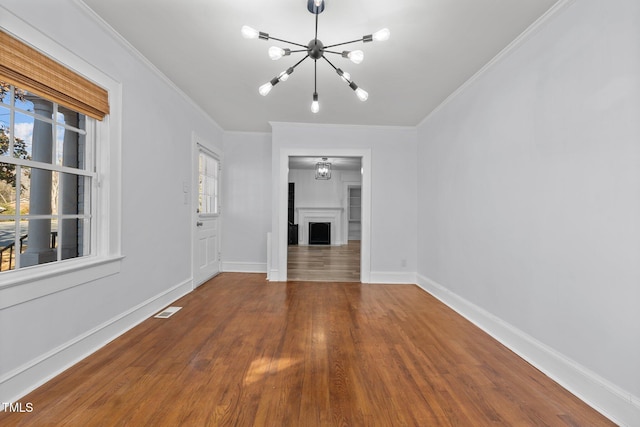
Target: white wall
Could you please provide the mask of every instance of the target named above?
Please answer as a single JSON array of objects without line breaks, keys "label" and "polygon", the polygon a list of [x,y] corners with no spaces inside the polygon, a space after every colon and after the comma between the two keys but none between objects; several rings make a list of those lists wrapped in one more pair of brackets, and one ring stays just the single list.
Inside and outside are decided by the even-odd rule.
[{"label": "white wall", "polygon": [[[637,425],[640,420],[640,308],[640,54],[640,3],[635,0],[583,0],[574,2],[535,31],[527,40],[483,73],[418,127],[419,194],[418,272],[422,285],[477,313],[487,310],[497,326],[502,320],[518,330],[514,333],[540,351],[540,359],[554,376],[602,410],[614,414],[622,424]],[[585,376],[603,393],[589,391],[588,382],[569,378]],[[621,409],[613,396],[633,405]],[[559,369],[549,367],[560,360]]]},{"label": "white wall", "polygon": [[[279,179],[281,170],[286,172],[287,164],[281,164],[279,156],[282,150],[317,150],[316,156],[340,156],[344,150],[371,150],[371,267],[372,281],[395,282],[415,282],[416,226],[416,130],[408,128],[272,123],[273,132],[272,183],[272,193],[277,194],[280,189]],[[275,197],[272,207],[272,229],[274,245],[272,249],[272,269],[277,269],[279,264],[278,243],[276,237],[281,229],[277,215],[280,209],[279,202]]]},{"label": "white wall", "polygon": [[222,166],[222,210],[224,217],[222,228],[222,258],[224,271],[259,272],[267,272],[267,233],[271,228],[271,134],[257,133],[225,132],[224,137],[224,158]]},{"label": "white wall", "polygon": [[295,183],[295,207],[344,207],[345,198],[343,186],[345,179],[349,181],[360,180],[359,174],[333,170],[331,179],[327,180],[315,180],[315,169],[289,169],[289,182]]},{"label": "white wall", "polygon": [[72,0],[42,1],[36,5],[20,0],[3,0],[0,10],[0,25],[10,12],[26,21],[23,28],[30,31],[39,31],[121,84],[123,89],[122,122],[122,250],[124,257],[120,273],[109,277],[0,310],[0,401],[7,402],[19,396],[93,350],[191,288],[191,206],[184,203],[183,182],[191,183],[191,138],[194,131],[205,140],[222,147],[222,131],[189,101],[95,21],[81,5]]},{"label": "white wall", "polygon": [[331,179],[327,180],[316,180],[315,175],[315,169],[311,167],[307,169],[289,169],[289,183],[295,183],[294,212],[294,223],[299,225],[299,243],[306,244],[305,237],[309,233],[302,227],[307,227],[303,221],[305,214],[301,214],[299,208],[340,208],[339,215],[334,211],[330,213],[329,217],[336,215],[337,223],[331,228],[331,244],[336,245],[348,244],[348,218],[347,185],[361,185],[362,179],[360,171],[352,171],[332,170]]}]

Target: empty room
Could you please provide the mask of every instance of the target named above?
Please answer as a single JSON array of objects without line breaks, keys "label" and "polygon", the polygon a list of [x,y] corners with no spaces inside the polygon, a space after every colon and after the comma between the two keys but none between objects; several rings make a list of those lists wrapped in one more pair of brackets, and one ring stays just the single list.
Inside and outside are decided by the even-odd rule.
[{"label": "empty room", "polygon": [[273,0],[0,0],[0,426],[485,426],[640,426],[640,3],[636,0]]}]

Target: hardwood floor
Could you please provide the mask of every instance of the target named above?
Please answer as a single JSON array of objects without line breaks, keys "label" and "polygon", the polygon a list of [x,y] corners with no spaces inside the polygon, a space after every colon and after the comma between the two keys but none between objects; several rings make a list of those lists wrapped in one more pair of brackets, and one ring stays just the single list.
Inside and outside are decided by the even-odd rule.
[{"label": "hardwood floor", "polygon": [[32,413],[0,413],[0,426],[454,426],[609,426],[613,424],[510,351],[415,285],[378,285],[307,282],[268,283],[263,275],[223,273],[175,303],[184,308],[168,319],[149,319],[20,400],[33,405]]},{"label": "hardwood floor", "polygon": [[287,276],[288,280],[295,281],[353,282],[360,282],[360,252],[361,248],[360,241],[350,240],[347,245],[337,246],[313,245],[309,246],[295,245],[288,246],[288,256],[287,261],[288,267]]}]

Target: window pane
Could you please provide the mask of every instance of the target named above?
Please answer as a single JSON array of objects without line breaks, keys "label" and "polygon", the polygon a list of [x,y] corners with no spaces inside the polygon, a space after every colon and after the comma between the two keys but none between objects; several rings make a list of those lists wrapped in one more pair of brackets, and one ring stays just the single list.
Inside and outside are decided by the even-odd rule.
[{"label": "window pane", "polygon": [[63,126],[57,126],[56,131],[56,156],[55,163],[58,165],[81,169],[84,169],[85,165],[83,153],[84,153],[84,137],[74,130],[67,129]]},{"label": "window pane", "polygon": [[91,177],[86,177],[78,176],[77,205],[78,205],[77,212],[78,214],[88,216],[91,214],[91,199],[90,195],[91,187]]},{"label": "window pane", "polygon": [[16,179],[16,165],[5,163],[0,163],[0,214],[15,214],[16,198],[16,191],[15,187]]},{"label": "window pane", "polygon": [[59,173],[37,168],[22,167],[20,202],[22,213],[32,215],[49,215],[56,214],[58,208],[57,201],[59,182]]},{"label": "window pane", "polygon": [[0,105],[0,156],[11,156],[10,137],[10,110]]},{"label": "window pane", "polygon": [[[50,211],[45,213],[46,212],[41,212],[41,214],[48,214],[57,215],[59,212],[59,194],[61,190],[60,173],[37,169],[34,168],[33,171],[40,173],[42,170],[42,174],[50,176],[51,183],[50,184],[51,190],[50,199]],[[37,201],[33,199],[29,202],[35,205],[45,206],[44,195],[43,199]],[[32,193],[35,197],[36,193],[36,189],[34,188]],[[43,181],[44,185],[47,183]]]},{"label": "window pane", "polygon": [[199,208],[201,213],[218,213],[217,203],[218,183],[218,160],[204,153],[200,153],[199,158],[200,173],[199,180]]},{"label": "window pane", "polygon": [[[26,146],[26,150],[32,160],[52,164],[53,156],[53,130],[51,124],[38,119],[34,120],[29,117],[32,122],[25,122],[22,124]],[[18,137],[20,129],[17,120],[17,113],[16,115],[16,137]]]},{"label": "window pane", "polygon": [[51,120],[53,120],[53,102],[49,101],[34,94],[20,89],[16,89],[18,96],[15,97],[15,104],[16,108],[33,113],[37,116]]},{"label": "window pane", "polygon": [[30,215],[45,215],[49,218],[28,219],[22,235],[28,235],[24,241],[20,258],[20,268],[55,261],[57,257],[53,249],[55,242],[55,227],[50,218],[52,208],[51,203],[52,180],[53,176],[51,171],[35,168],[22,168],[24,172],[21,180],[22,188],[20,194],[21,211]]},{"label": "window pane", "polygon": [[11,86],[7,83],[0,81],[0,103],[9,105],[11,100],[10,101],[10,96]]},{"label": "window pane", "polygon": [[0,271],[12,270],[15,269],[15,244],[14,246],[15,238],[15,218],[0,215],[0,254],[1,260],[0,267]]},{"label": "window pane", "polygon": [[81,212],[79,204],[79,177],[73,174],[63,173],[60,176],[59,190],[61,194],[60,201],[61,201],[60,212],[65,215],[70,215],[77,214]]},{"label": "window pane", "polygon": [[57,254],[55,250],[57,243],[57,224],[53,223],[51,219],[30,219],[26,221],[26,226],[21,225],[21,236],[27,236],[23,241],[20,259],[20,267],[27,267],[52,262],[57,260]]}]

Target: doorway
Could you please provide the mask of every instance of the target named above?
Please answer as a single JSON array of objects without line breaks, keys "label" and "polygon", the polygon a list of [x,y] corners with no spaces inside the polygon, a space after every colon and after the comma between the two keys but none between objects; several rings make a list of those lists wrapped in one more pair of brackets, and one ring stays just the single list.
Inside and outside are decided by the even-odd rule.
[{"label": "doorway", "polygon": [[[362,167],[362,157],[336,157],[290,156],[288,166],[288,223],[287,280],[306,281],[351,282],[360,282],[360,264],[361,254],[360,235]],[[324,168],[324,172],[317,171]]]},{"label": "doorway", "polygon": [[219,273],[220,269],[220,211],[219,201],[221,164],[219,155],[208,147],[194,135],[194,196],[192,203],[195,214],[193,218],[193,234],[192,271],[194,288],[198,286]]},{"label": "doorway", "polygon": [[[281,148],[278,156],[277,217],[274,222],[275,235],[271,246],[274,259],[269,275],[269,280],[276,281],[288,281],[288,213],[289,161],[291,157],[311,157],[320,158],[329,156],[335,158],[356,158],[360,159],[361,211],[361,238],[358,250],[359,256],[359,282],[368,283],[370,279],[370,259],[371,255],[370,240],[371,200],[371,149],[332,149],[323,154],[318,149],[292,148]],[[348,227],[346,227],[346,201],[343,201],[339,210],[344,222],[338,227],[332,226],[332,232],[333,242],[337,242],[334,236],[339,236],[346,244],[348,240]],[[304,224],[299,224],[300,233],[304,233]],[[304,244],[304,236],[300,239]]]}]

